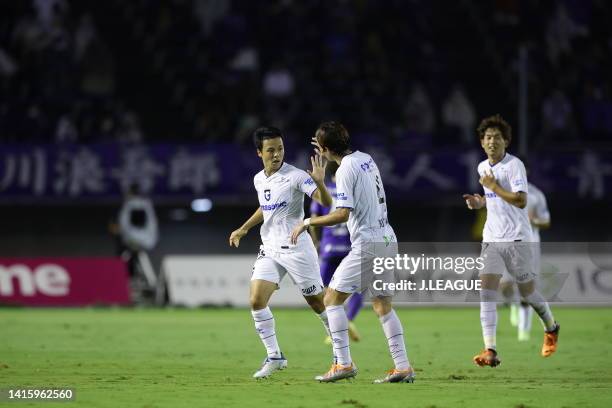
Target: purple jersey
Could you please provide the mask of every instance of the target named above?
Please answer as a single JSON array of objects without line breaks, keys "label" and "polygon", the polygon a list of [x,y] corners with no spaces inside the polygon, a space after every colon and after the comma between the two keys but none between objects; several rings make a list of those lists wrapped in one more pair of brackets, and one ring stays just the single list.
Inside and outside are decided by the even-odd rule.
[{"label": "purple jersey", "polygon": [[[343,257],[350,251],[351,247],[350,235],[345,222],[334,226],[322,227],[322,233],[319,248],[319,253],[322,258],[335,257]],[[310,209],[311,214],[325,215],[334,210],[336,205],[336,186],[334,182],[328,181],[326,186],[333,199],[332,207],[326,207],[313,200]]]}]

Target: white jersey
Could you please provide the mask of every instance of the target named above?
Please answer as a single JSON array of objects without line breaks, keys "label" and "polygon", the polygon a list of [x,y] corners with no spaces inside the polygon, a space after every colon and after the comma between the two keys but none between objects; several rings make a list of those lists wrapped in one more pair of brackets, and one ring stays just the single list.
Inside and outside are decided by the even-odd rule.
[{"label": "white jersey", "polygon": [[393,234],[393,230],[388,223],[386,199],[385,192],[379,170],[371,156],[358,150],[342,158],[341,163],[336,173],[337,208],[352,208],[347,225],[350,233],[351,242],[353,246],[368,242],[373,242],[385,234]]},{"label": "white jersey", "polygon": [[[542,191],[529,182],[528,187],[528,193],[527,206],[528,214],[544,222],[550,222],[550,214],[545,196]],[[541,241],[538,227],[531,225],[532,231],[532,241],[537,243]]]},{"label": "white jersey", "polygon": [[[483,233],[483,242],[494,242],[531,241],[531,228],[526,207],[521,209],[507,202],[488,189],[483,187],[486,199],[487,217]],[[487,159],[478,164],[478,173],[481,178],[487,172],[492,171],[498,185],[507,191],[528,193],[528,185],[525,167],[521,160],[507,152],[501,161],[492,166]]]},{"label": "white jersey", "polygon": [[291,245],[290,240],[292,230],[304,217],[304,193],[310,196],[318,188],[311,177],[305,172],[287,163],[283,163],[280,169],[268,178],[262,169],[254,178],[254,185],[258,195],[258,199],[264,216],[264,222],[260,229],[261,237],[264,249],[282,252],[292,252],[305,245],[314,247],[309,234],[301,234],[298,238],[297,245]]}]

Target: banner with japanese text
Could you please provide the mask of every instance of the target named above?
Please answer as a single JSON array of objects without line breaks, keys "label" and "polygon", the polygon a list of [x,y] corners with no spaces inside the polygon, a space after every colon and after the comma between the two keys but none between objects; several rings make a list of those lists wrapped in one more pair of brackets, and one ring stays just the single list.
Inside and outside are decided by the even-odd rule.
[{"label": "banner with japanese text", "polygon": [[[254,148],[224,144],[159,144],[128,146],[117,144],[96,144],[92,145],[5,145],[0,148],[0,203],[29,202],[84,202],[117,201],[130,185],[139,184],[143,192],[158,199],[171,201],[204,196],[235,203],[253,196],[253,177],[263,166]],[[411,201],[417,192],[419,198],[436,196],[442,193],[481,192],[476,171],[478,163],[485,158],[481,150],[448,151],[408,151],[386,149],[379,146],[369,146],[362,150],[372,155],[379,166],[388,195],[394,200]],[[529,179],[548,194],[565,193],[582,198],[598,200],[608,198],[612,189],[612,152],[581,151],[577,152],[550,152],[523,158],[529,168]],[[284,159],[300,168],[309,169],[312,150],[306,145],[289,149]]]}]

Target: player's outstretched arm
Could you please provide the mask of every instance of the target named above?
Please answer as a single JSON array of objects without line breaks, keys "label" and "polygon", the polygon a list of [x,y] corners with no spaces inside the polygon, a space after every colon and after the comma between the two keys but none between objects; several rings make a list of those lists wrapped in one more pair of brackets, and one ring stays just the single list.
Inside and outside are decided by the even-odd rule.
[{"label": "player's outstretched arm", "polygon": [[504,189],[497,183],[495,178],[492,172],[487,172],[479,180],[480,184],[494,192],[498,196],[510,204],[522,209],[526,207],[527,201],[527,193],[522,191],[514,192],[509,191]]},{"label": "player's outstretched arm", "polygon": [[325,172],[327,164],[320,154],[316,154],[315,156],[311,157],[312,170],[307,172],[311,177],[317,186],[317,190],[311,195],[313,199],[326,207],[328,207],[333,204],[331,195],[327,189],[324,182]]},{"label": "player's outstretched arm", "polygon": [[462,196],[465,201],[468,208],[469,209],[473,210],[474,209],[478,209],[482,208],[487,205],[486,204],[486,198],[478,194],[463,194],[463,196]]},{"label": "player's outstretched arm", "polygon": [[241,227],[237,229],[232,232],[229,238],[229,243],[230,247],[232,246],[239,247],[240,239],[247,234],[250,229],[264,221],[263,212],[261,208],[258,208],[253,214]]},{"label": "player's outstretched arm", "polygon": [[310,226],[318,227],[334,225],[347,222],[348,221],[351,209],[345,207],[341,207],[324,216],[313,218],[308,218],[294,227],[291,237],[291,243],[296,245],[299,235]]},{"label": "player's outstretched arm", "polygon": [[[319,250],[320,241],[321,235],[321,227],[316,227],[311,225],[307,228],[310,234],[314,245],[318,252]],[[312,217],[316,217],[319,215],[315,212],[311,211],[310,216],[312,220]]]}]

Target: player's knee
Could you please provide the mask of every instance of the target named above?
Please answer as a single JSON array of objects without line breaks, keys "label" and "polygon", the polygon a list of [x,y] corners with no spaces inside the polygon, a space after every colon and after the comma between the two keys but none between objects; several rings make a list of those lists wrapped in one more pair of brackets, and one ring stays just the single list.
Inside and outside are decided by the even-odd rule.
[{"label": "player's knee", "polygon": [[324,300],[324,304],[326,307],[329,306],[341,305],[344,301],[346,298],[343,299],[341,293],[333,289],[329,288],[328,289],[325,293]]},{"label": "player's knee", "polygon": [[522,283],[518,285],[519,291],[522,298],[525,299],[534,292],[535,288],[534,282],[533,280],[528,282]]},{"label": "player's knee", "polygon": [[259,310],[264,309],[267,305],[265,300],[261,297],[256,294],[252,294],[249,300],[251,309],[254,310]]},{"label": "player's knee", "polygon": [[505,298],[509,298],[513,297],[514,293],[514,284],[511,282],[501,282],[500,285],[500,289],[502,294]]},{"label": "player's knee", "polygon": [[482,289],[486,289],[493,290],[497,291],[498,290],[501,277],[501,275],[489,274],[484,274],[480,275]]},{"label": "player's knee", "polygon": [[332,290],[328,290],[324,295],[324,304],[325,306],[329,306],[332,305],[333,295]]},{"label": "player's knee", "polygon": [[392,308],[392,306],[390,300],[382,298],[375,298],[372,302],[373,309],[376,314],[380,317],[384,316],[391,312]]},{"label": "player's knee", "polygon": [[318,313],[322,313],[325,309],[324,301],[323,298],[323,294],[318,294],[320,295],[305,297],[305,298],[310,307],[316,312]]}]

